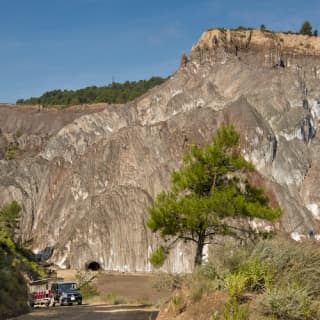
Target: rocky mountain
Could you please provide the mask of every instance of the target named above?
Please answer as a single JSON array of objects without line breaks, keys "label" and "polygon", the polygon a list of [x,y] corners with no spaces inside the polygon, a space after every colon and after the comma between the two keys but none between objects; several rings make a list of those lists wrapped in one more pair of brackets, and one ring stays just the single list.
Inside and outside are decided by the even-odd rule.
[{"label": "rocky mountain", "polygon": [[[24,207],[19,236],[24,241],[32,240],[32,249],[42,257],[61,266],[81,268],[95,261],[104,269],[123,271],[151,271],[148,256],[159,240],[146,229],[147,208],[158,192],[170,186],[170,172],[181,164],[181,160],[190,143],[208,143],[217,127],[232,122],[241,133],[242,154],[254,163],[262,178],[261,182],[286,211],[278,226],[297,239],[311,232],[319,233],[320,197],[317,189],[320,185],[320,139],[318,130],[320,115],[320,38],[256,30],[226,30],[214,29],[204,33],[198,43],[193,46],[189,57],[183,55],[180,68],[165,82],[129,104],[119,105],[100,104],[87,106],[76,106],[59,111],[35,106],[23,106],[1,105],[0,110],[0,199],[4,202],[15,199]],[[190,271],[193,263],[190,254],[193,249],[179,243],[164,268],[171,271]]]}]

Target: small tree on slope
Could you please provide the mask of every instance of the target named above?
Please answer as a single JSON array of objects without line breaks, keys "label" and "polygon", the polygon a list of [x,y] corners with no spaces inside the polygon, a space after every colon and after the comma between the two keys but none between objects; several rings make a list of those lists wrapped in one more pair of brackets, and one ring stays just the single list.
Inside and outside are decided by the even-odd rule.
[{"label": "small tree on slope", "polygon": [[312,26],[310,22],[309,21],[305,21],[302,25],[300,29],[300,34],[312,36]]},{"label": "small tree on slope", "polygon": [[268,198],[264,195],[262,190],[254,187],[245,179],[245,173],[254,170],[253,165],[242,157],[239,152],[239,144],[240,136],[232,126],[218,128],[212,143],[201,149],[193,145],[184,159],[182,168],[172,172],[172,187],[170,191],[164,191],[159,194],[149,212],[148,227],[154,232],[159,232],[161,236],[168,244],[157,249],[150,258],[151,263],[156,267],[160,267],[164,262],[170,248],[180,239],[193,242],[196,246],[196,253],[194,262],[195,266],[201,265],[204,245],[211,243],[217,235],[236,236],[241,232],[256,232],[251,229],[243,229],[230,222],[240,217],[264,219],[270,221],[274,221],[279,218],[282,212],[280,208],[271,208],[268,204]]}]

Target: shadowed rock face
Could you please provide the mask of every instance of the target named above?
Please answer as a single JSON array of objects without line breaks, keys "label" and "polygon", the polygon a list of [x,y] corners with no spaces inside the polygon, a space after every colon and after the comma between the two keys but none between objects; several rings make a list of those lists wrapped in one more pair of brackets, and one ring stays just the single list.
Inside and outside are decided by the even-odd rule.
[{"label": "shadowed rock face", "polygon": [[[93,260],[105,269],[124,271],[151,271],[148,256],[159,241],[146,227],[147,209],[158,192],[170,186],[170,172],[181,165],[181,160],[190,143],[203,144],[210,141],[217,127],[232,122],[241,133],[241,146],[243,155],[253,162],[264,180],[263,184],[285,211],[279,227],[292,234],[308,234],[311,229],[319,233],[320,199],[318,194],[320,141],[317,132],[320,114],[320,39],[313,37],[269,33],[256,30],[234,31],[211,30],[205,33],[192,49],[189,60],[185,56],[180,68],[168,81],[131,103],[117,106],[101,104],[88,107],[77,106],[61,111],[56,111],[31,107],[0,106],[0,199],[5,202],[16,198],[23,206],[20,236],[23,241],[32,240],[33,249],[45,258],[60,265],[82,268]],[[178,272],[192,270],[192,248],[179,244],[164,269]],[[17,146],[12,160],[6,160],[6,152],[10,143]]]}]

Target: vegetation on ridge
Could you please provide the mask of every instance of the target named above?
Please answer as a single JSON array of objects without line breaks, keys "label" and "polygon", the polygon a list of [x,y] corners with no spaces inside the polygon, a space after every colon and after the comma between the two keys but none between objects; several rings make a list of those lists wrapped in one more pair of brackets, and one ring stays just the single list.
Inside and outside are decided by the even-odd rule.
[{"label": "vegetation on ridge", "polygon": [[98,103],[102,102],[111,103],[126,103],[140,96],[152,88],[164,82],[167,78],[153,77],[148,80],[132,81],[128,81],[121,83],[114,82],[110,85],[101,87],[93,86],[88,87],[77,90],[56,90],[45,92],[41,97],[34,97],[27,99],[21,99],[17,100],[17,104],[39,105],[48,106],[62,106],[62,107],[81,104]]},{"label": "vegetation on ridge", "polygon": [[[262,23],[259,28],[261,31],[266,32],[272,33],[275,32],[281,32],[287,34],[294,34],[299,35],[299,34],[318,37],[318,30],[313,28],[310,22],[309,21],[305,21],[301,26],[299,31],[290,31],[292,30],[286,31],[273,31],[269,29],[267,29],[266,25]],[[254,30],[255,28],[250,27],[246,27],[241,25],[236,28],[230,28],[230,30],[240,31],[247,30]],[[228,30],[225,28],[217,28],[222,31]],[[216,29],[214,28],[209,28],[208,31]]]},{"label": "vegetation on ridge", "polygon": [[312,36],[318,36],[318,31],[317,29],[313,30],[312,31],[312,26],[310,22],[309,21],[305,21],[302,25],[300,29],[300,34]]},{"label": "vegetation on ridge", "polygon": [[204,246],[215,241],[218,236],[225,236],[234,237],[240,239],[255,238],[260,231],[252,229],[247,222],[239,223],[239,218],[247,219],[258,218],[270,221],[278,220],[282,212],[280,208],[271,208],[268,204],[268,199],[264,194],[263,190],[257,188],[250,184],[245,174],[254,170],[254,166],[240,155],[240,135],[232,126],[222,127],[217,130],[212,143],[201,149],[195,145],[191,146],[190,152],[184,158],[183,168],[172,172],[172,187],[170,191],[164,191],[159,194],[154,204],[149,210],[150,217],[147,223],[152,232],[158,232],[167,243],[156,250],[151,257],[150,261],[156,268],[162,265],[170,249],[179,239],[188,242],[193,242],[196,246],[195,265],[201,265],[202,261]]}]

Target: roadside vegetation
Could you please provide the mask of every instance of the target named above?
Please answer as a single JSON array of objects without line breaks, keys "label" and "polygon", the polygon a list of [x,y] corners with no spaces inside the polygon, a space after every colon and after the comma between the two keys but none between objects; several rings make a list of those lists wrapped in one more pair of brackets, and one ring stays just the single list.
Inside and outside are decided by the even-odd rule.
[{"label": "roadside vegetation", "polygon": [[78,287],[81,293],[84,300],[89,300],[99,295],[98,291],[93,281],[97,278],[98,274],[98,272],[96,272],[88,270],[78,270],[75,276]]},{"label": "roadside vegetation", "polygon": [[44,270],[38,265],[32,252],[28,250],[21,244],[15,241],[15,230],[17,229],[19,222],[19,215],[21,208],[17,202],[15,201],[4,205],[0,209],[0,319],[4,319],[27,312],[29,310],[28,299],[28,293],[26,279],[36,279],[46,275]]},{"label": "roadside vegetation", "polygon": [[165,282],[170,286],[174,282],[172,298],[163,308],[160,319],[181,319],[241,320],[274,320],[278,319],[295,320],[311,320],[320,318],[320,285],[319,281],[320,273],[320,250],[318,244],[311,240],[298,243],[285,236],[278,236],[272,239],[265,239],[253,244],[241,245],[236,242],[228,242],[212,248],[210,260],[202,266],[197,268],[192,275],[178,276],[171,276],[173,280]]},{"label": "roadside vegetation", "polygon": [[133,81],[127,81],[123,83],[114,82],[110,85],[101,87],[93,86],[88,87],[77,90],[54,90],[46,92],[41,97],[32,97],[28,99],[21,99],[17,100],[16,104],[36,105],[40,105],[48,107],[52,106],[59,107],[65,107],[73,105],[96,103],[104,102],[109,103],[117,103],[119,104],[131,101],[145,93],[152,88],[163,83],[168,78],[153,77],[147,80]]}]

